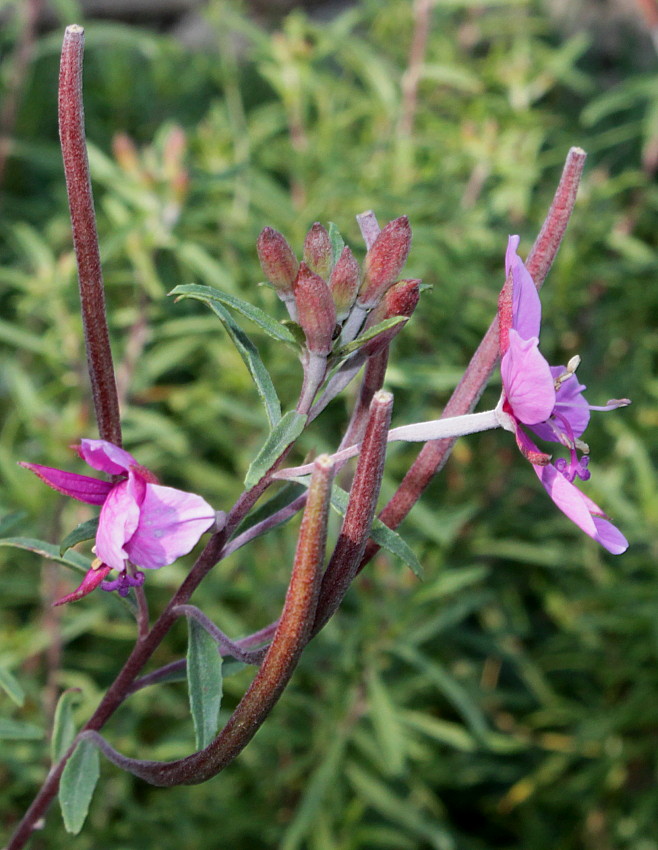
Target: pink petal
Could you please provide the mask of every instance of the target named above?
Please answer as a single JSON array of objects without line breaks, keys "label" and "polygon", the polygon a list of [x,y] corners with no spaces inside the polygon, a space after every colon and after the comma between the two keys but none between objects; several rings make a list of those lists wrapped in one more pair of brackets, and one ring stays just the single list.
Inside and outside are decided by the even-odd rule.
[{"label": "pink petal", "polygon": [[509,334],[509,347],[501,362],[501,376],[506,397],[515,418],[528,426],[547,420],[554,408],[556,396],[553,379],[548,363],[538,350],[538,338],[523,339],[516,330],[512,329]]},{"label": "pink petal", "polygon": [[96,568],[92,567],[86,574],[81,584],[72,592],[62,597],[53,603],[54,607],[67,603],[76,601],[87,595],[97,588],[98,586],[108,574],[111,570],[111,567],[105,564],[101,564]]},{"label": "pink petal", "polygon": [[156,569],[172,563],[179,557],[187,553],[195,546],[201,535],[211,527],[215,520],[215,513],[211,506],[200,496],[168,487],[149,483],[146,487],[146,493],[141,508],[139,526],[126,546],[130,561],[143,568]]},{"label": "pink petal", "polygon": [[124,480],[114,485],[101,510],[96,538],[95,552],[100,560],[118,570],[125,569],[125,561],[129,556],[125,547],[137,528],[140,514],[140,505],[146,486],[144,482],[138,477],[131,476],[128,480]]},{"label": "pink petal", "polygon": [[[586,388],[573,376],[562,383],[556,393],[554,412],[560,414],[567,420],[575,438],[580,437],[586,429],[590,418],[590,406],[582,394]],[[561,442],[550,424],[540,424],[533,426],[533,430],[538,437],[545,440]],[[554,379],[564,374],[566,370],[563,366],[550,367]],[[564,431],[564,423],[556,422],[558,430]]]},{"label": "pink petal", "polygon": [[598,542],[613,554],[620,554],[625,551],[628,546],[628,542],[618,529],[607,519],[599,507],[555,469],[552,465],[542,467],[532,466],[535,472],[551,498],[559,509],[583,531]]},{"label": "pink petal", "polygon": [[511,272],[513,280],[513,316],[512,325],[524,340],[539,336],[541,320],[541,304],[538,293],[533,280],[520,258],[516,252],[519,242],[519,236],[509,236],[505,262],[507,277]]},{"label": "pink petal", "polygon": [[89,504],[102,505],[105,501],[112,487],[110,482],[105,481],[49,467],[23,462],[18,464],[31,470],[43,481],[56,490],[70,497]]},{"label": "pink petal", "polygon": [[136,466],[137,462],[133,456],[121,448],[107,441],[102,440],[82,439],[77,449],[80,456],[93,468],[111,475],[125,474],[132,466]]}]

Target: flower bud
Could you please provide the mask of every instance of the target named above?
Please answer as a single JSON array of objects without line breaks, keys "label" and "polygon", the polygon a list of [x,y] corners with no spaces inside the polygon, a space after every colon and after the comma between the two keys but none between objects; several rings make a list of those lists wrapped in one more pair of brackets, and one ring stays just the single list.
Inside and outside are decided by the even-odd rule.
[{"label": "flower bud", "polygon": [[338,323],[342,322],[348,315],[358,292],[360,275],[359,265],[353,255],[349,247],[345,246],[338,260],[331,273],[329,280],[329,286],[336,308]]},{"label": "flower bud", "polygon": [[326,281],[312,271],[303,261],[299,267],[298,273],[293,284],[293,290],[297,308],[298,322],[304,331],[308,350],[313,353],[327,355],[332,347],[333,335],[336,325],[336,309]]},{"label": "flower bud", "polygon": [[257,241],[257,251],[262,269],[267,279],[275,288],[281,297],[292,291],[293,285],[299,266],[298,262],[288,243],[282,234],[270,227],[266,227],[261,232]]},{"label": "flower bud", "polygon": [[411,231],[408,219],[405,215],[388,223],[381,231],[366,256],[364,264],[364,275],[357,302],[361,307],[368,309],[376,305],[390,286],[395,282],[406,261],[411,246]]},{"label": "flower bud", "polygon": [[331,271],[332,257],[332,252],[331,243],[328,231],[317,221],[308,232],[306,236],[303,251],[303,259],[310,269],[324,279],[327,280]]},{"label": "flower bud", "polygon": [[[418,303],[420,295],[420,279],[408,279],[399,282],[391,286],[377,306],[369,313],[364,326],[364,331],[389,318],[400,316],[411,317]],[[384,331],[364,344],[361,350],[369,356],[379,351],[390,343],[395,336],[402,330],[407,322],[402,322]]]}]

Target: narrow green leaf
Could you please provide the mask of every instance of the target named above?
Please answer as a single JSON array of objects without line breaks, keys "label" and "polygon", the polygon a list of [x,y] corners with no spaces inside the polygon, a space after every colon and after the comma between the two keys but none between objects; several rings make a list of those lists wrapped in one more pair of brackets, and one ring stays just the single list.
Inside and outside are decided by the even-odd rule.
[{"label": "narrow green leaf", "polygon": [[215,641],[199,623],[192,618],[188,618],[187,678],[190,707],[195,729],[196,749],[201,750],[211,743],[217,731],[218,719],[222,696],[222,659]]},{"label": "narrow green leaf", "polygon": [[405,736],[402,728],[397,718],[397,711],[379,675],[372,668],[368,675],[367,687],[370,715],[381,754],[384,771],[391,776],[400,775],[403,771],[405,759]]},{"label": "narrow green leaf", "polygon": [[[379,519],[375,518],[373,524],[370,536],[379,546],[400,559],[409,567],[417,578],[423,580],[423,568],[413,551],[399,534],[382,523]],[[331,505],[341,516],[345,515],[349,496],[347,492],[335,484],[332,490]]]},{"label": "narrow green leaf", "polygon": [[344,241],[335,223],[329,222],[328,231],[331,245],[332,261],[332,268],[339,259],[345,245]]},{"label": "narrow green leaf", "polygon": [[23,519],[28,515],[25,511],[16,511],[4,515],[0,519],[0,535],[4,535],[9,531]]},{"label": "narrow green leaf", "polygon": [[73,547],[78,543],[95,538],[98,527],[99,517],[98,516],[81,523],[67,535],[61,542],[59,553],[61,557],[67,550]]},{"label": "narrow green leaf", "polygon": [[7,546],[30,551],[62,564],[77,572],[86,573],[89,569],[91,565],[91,558],[71,550],[64,556],[60,555],[59,546],[36,539],[24,537],[12,537],[8,538],[0,539],[0,546]]},{"label": "narrow green leaf", "polygon": [[37,740],[43,738],[45,734],[44,730],[33,724],[13,720],[9,718],[0,718],[0,739],[17,740]]},{"label": "narrow green leaf", "polygon": [[248,469],[244,484],[249,488],[256,484],[271,467],[287,447],[291,445],[303,431],[308,417],[295,411],[289,411],[281,419],[272,430],[267,439]]},{"label": "narrow green leaf", "polygon": [[372,339],[387,330],[398,325],[408,321],[408,317],[404,316],[393,316],[367,329],[354,340],[341,348],[336,353],[336,357],[342,357],[347,355],[360,348],[366,342]]},{"label": "narrow green leaf", "polygon": [[98,751],[94,743],[82,739],[77,746],[74,752],[65,765],[60,782],[59,795],[59,802],[66,831],[72,834],[78,834],[81,830],[88,813],[89,807],[100,772]]},{"label": "narrow green leaf", "polygon": [[22,707],[25,696],[23,689],[17,679],[5,668],[0,665],[0,686],[16,705]]},{"label": "narrow green leaf", "polygon": [[278,341],[289,343],[294,343],[295,339],[285,326],[269,316],[266,312],[244,300],[211,287],[194,284],[183,284],[175,287],[169,294],[180,298],[190,298],[201,301],[207,304],[218,303],[239,313],[253,322],[270,337]]},{"label": "narrow green leaf", "polygon": [[237,325],[228,311],[219,302],[208,302],[210,308],[218,317],[222,323],[252,376],[257,390],[265,407],[266,413],[271,427],[275,426],[281,418],[280,402],[270,376],[261,359],[256,347],[242,329]]},{"label": "narrow green leaf", "polygon": [[72,743],[76,733],[73,715],[73,705],[79,698],[81,692],[79,688],[66,689],[60,696],[55,713],[51,741],[51,760],[53,764],[58,763]]}]

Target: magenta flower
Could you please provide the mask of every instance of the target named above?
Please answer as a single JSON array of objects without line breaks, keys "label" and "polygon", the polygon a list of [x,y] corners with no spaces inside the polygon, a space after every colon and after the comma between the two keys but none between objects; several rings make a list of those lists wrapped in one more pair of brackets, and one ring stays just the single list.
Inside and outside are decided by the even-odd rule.
[{"label": "magenta flower", "polygon": [[[572,484],[576,477],[586,481],[589,477],[587,447],[580,439],[588,423],[591,410],[610,410],[630,403],[628,399],[611,400],[603,407],[590,406],[582,394],[585,387],[576,380],[575,373],[580,358],[575,358],[566,366],[551,367],[538,350],[541,315],[541,304],[533,280],[516,252],[519,242],[518,235],[509,238],[506,256],[506,285],[502,291],[499,306],[501,366],[503,393],[499,407],[503,426],[514,433],[520,450],[533,465],[533,469],[555,504],[582,530],[615,555],[627,550],[628,542],[599,507]],[[560,458],[551,464],[551,458],[537,447],[522,426],[528,428],[540,439],[559,443],[569,449],[570,461]]]},{"label": "magenta flower", "polygon": [[129,569],[129,564],[146,569],[156,569],[172,563],[179,557],[188,553],[215,521],[215,512],[201,496],[160,485],[154,475],[142,466],[126,451],[104,440],[83,439],[75,450],[92,467],[113,477],[112,482],[29,463],[20,463],[35,473],[46,483],[61,493],[88,504],[101,505],[95,548],[97,559],[79,588],[59,602],[72,601],[92,591],[113,568],[120,573],[115,581],[101,583],[104,590],[118,590],[121,595],[126,595],[131,587],[143,584],[144,574]]}]

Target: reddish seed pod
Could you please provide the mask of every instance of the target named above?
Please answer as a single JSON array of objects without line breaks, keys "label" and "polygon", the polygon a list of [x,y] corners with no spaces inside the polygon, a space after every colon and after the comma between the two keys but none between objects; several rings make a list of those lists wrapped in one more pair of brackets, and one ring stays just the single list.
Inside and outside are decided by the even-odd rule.
[{"label": "reddish seed pod", "polygon": [[329,286],[336,308],[338,323],[342,322],[348,315],[358,293],[360,278],[360,268],[349,247],[345,246],[329,278]]},{"label": "reddish seed pod", "polygon": [[261,266],[267,279],[277,290],[281,294],[291,292],[299,264],[290,246],[282,234],[270,227],[266,227],[261,232],[257,241],[257,251]]},{"label": "reddish seed pod", "polygon": [[396,281],[406,261],[411,246],[411,230],[407,216],[403,216],[390,222],[383,228],[366,256],[364,264],[364,274],[357,302],[361,307],[368,309],[376,305],[390,286]]},{"label": "reddish seed pod", "polygon": [[293,284],[293,290],[297,308],[298,322],[304,331],[308,350],[313,353],[326,355],[331,351],[333,334],[336,324],[336,309],[326,281],[312,271],[303,261]]},{"label": "reddish seed pod", "polygon": [[310,269],[327,281],[331,270],[332,258],[332,254],[331,243],[328,231],[319,222],[315,222],[306,235],[303,251],[303,259]]}]

